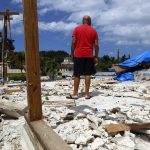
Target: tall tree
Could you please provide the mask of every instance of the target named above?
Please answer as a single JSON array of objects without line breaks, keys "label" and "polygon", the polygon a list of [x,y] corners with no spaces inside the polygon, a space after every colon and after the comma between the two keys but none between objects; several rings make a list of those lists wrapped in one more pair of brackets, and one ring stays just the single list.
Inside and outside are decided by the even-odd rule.
[{"label": "tall tree", "polygon": [[118,48],[117,53],[117,61],[119,64],[120,60],[120,50]]},{"label": "tall tree", "polygon": [[125,61],[126,59],[127,61],[127,56],[124,54],[120,59],[121,62]]},{"label": "tall tree", "polygon": [[55,75],[58,74],[59,70],[60,70],[61,62],[63,62],[64,58],[69,56],[69,54],[64,51],[55,51],[51,50],[53,51],[41,51],[40,54],[40,63],[41,71],[41,75],[45,75],[43,76],[47,75],[51,78],[50,79],[54,80]]},{"label": "tall tree", "polygon": [[16,68],[21,70],[21,73],[24,68],[25,64],[25,55],[24,51],[19,51],[21,52],[10,52],[8,56],[8,58],[10,61],[9,65],[11,69],[12,68]]}]

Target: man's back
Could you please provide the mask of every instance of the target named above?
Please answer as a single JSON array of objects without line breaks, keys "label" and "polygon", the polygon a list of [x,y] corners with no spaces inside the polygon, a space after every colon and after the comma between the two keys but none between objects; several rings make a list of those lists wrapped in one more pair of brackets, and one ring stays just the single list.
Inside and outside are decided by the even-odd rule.
[{"label": "man's back", "polygon": [[72,36],[75,37],[76,41],[76,46],[74,56],[77,57],[93,57],[93,47],[95,40],[98,40],[98,35],[95,29],[90,26],[87,24],[83,24],[83,25],[76,27],[74,31]]}]

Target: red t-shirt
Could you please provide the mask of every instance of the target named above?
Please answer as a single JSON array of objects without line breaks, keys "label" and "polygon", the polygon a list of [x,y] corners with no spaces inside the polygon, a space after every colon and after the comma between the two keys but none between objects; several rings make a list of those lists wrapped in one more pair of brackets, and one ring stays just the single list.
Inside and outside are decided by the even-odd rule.
[{"label": "red t-shirt", "polygon": [[76,27],[73,32],[72,36],[75,37],[76,41],[76,45],[74,53],[74,57],[93,57],[93,52],[95,40],[98,40],[98,35],[95,29],[90,26],[87,24],[83,24],[83,25]]}]

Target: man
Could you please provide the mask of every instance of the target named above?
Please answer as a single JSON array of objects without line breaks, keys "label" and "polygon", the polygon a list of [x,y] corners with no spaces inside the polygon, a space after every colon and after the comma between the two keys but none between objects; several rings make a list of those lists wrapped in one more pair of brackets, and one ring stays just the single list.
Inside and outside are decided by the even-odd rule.
[{"label": "man", "polygon": [[[89,91],[91,80],[91,75],[95,74],[96,73],[95,66],[98,62],[98,55],[99,51],[98,40],[98,35],[95,29],[91,27],[91,20],[90,16],[84,16],[83,19],[83,23],[82,25],[75,28],[72,35],[72,39],[71,54],[72,57],[74,62],[74,88],[73,95],[67,96],[67,98],[72,99],[77,99],[78,97],[78,91],[80,80],[80,76],[83,75],[85,76],[85,99],[90,99],[91,97],[89,93]],[[93,55],[93,47],[95,50],[95,55]]]}]

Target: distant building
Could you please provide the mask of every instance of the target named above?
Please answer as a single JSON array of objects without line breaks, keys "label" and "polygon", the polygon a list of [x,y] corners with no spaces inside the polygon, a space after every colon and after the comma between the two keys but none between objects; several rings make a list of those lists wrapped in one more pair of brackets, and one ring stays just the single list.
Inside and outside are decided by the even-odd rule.
[{"label": "distant building", "polygon": [[63,73],[61,74],[65,76],[72,75],[73,71],[73,63],[70,57],[66,57],[62,63],[61,64],[61,68],[59,72]]}]

